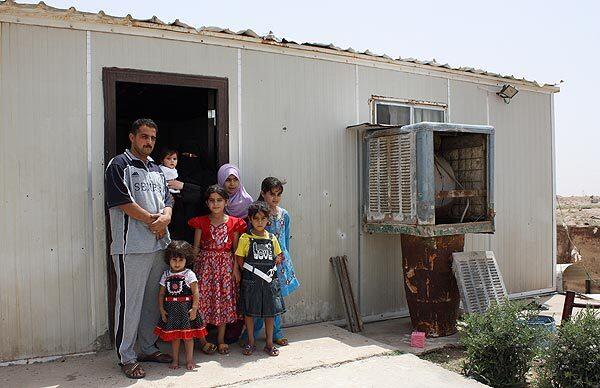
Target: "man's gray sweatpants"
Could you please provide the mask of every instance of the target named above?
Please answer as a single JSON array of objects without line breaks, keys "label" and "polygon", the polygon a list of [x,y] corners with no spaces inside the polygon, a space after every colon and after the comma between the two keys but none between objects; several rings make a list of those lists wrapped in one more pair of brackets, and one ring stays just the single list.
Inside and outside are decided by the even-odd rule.
[{"label": "man's gray sweatpants", "polygon": [[121,365],[136,361],[137,356],[134,347],[139,338],[139,350],[144,354],[152,354],[158,350],[155,344],[158,337],[152,333],[160,317],[158,301],[159,282],[162,274],[167,267],[164,261],[164,249],[153,253],[112,255],[116,275],[117,285],[115,309],[115,346]]}]

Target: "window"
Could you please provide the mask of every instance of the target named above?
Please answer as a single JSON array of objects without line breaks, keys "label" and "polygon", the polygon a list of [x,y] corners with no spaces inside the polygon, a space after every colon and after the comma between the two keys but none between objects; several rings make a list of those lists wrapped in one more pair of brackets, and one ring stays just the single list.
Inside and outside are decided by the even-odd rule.
[{"label": "window", "polygon": [[379,124],[398,125],[402,126],[422,122],[445,122],[445,108],[441,106],[433,106],[413,105],[406,103],[402,103],[382,100],[374,102],[374,112],[375,124]]}]

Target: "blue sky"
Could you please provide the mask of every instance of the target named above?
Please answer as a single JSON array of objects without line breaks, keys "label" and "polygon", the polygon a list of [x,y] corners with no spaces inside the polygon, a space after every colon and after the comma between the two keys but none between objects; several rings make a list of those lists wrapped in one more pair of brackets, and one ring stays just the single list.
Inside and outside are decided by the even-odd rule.
[{"label": "blue sky", "polygon": [[557,83],[562,79],[561,92],[555,96],[557,192],[562,195],[600,194],[600,123],[590,112],[597,110],[595,96],[600,94],[600,72],[595,69],[600,60],[600,1],[465,1],[461,0],[445,1],[323,1],[305,0],[301,2],[281,1],[147,1],[47,0],[48,5],[63,8],[74,6],[80,10],[95,12],[102,10],[108,14],[122,16],[129,13],[136,18],[148,18],[155,15],[167,23],[177,19],[194,26],[216,26],[239,30],[249,28],[262,35],[272,30],[276,36],[299,42],[333,43],[343,48],[366,49],[393,57],[435,58],[438,62],[473,67],[548,83]]}]

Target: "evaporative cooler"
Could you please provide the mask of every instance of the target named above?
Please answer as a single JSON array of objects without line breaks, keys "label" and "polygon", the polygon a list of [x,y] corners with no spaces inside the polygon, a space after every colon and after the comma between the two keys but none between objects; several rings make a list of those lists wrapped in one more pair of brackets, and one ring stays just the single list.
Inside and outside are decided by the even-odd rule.
[{"label": "evaporative cooler", "polygon": [[423,122],[404,126],[365,124],[349,127],[360,131],[363,143],[363,229],[369,233],[401,234],[405,290],[413,327],[432,336],[445,336],[456,332],[459,296],[455,278],[452,273],[452,253],[464,250],[464,233],[494,233],[493,178],[494,128],[490,126]]}]

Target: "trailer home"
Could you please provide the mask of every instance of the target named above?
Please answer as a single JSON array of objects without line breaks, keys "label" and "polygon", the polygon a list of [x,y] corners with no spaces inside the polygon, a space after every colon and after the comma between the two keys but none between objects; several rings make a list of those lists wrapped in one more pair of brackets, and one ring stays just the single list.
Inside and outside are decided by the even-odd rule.
[{"label": "trailer home", "polygon": [[[144,20],[47,7],[6,1],[0,2],[0,307],[0,361],[86,352],[109,346],[111,288],[104,190],[104,164],[127,147],[127,128],[139,116],[152,117],[159,125],[158,145],[175,147],[190,156],[189,170],[199,166],[212,173],[225,161],[239,165],[246,188],[256,198],[262,178],[273,175],[287,180],[282,204],[292,215],[291,251],[302,287],[289,298],[285,323],[293,325],[341,319],[345,315],[329,257],[347,255],[352,284],[364,320],[408,315],[403,283],[400,236],[370,231],[365,225],[364,194],[369,182],[362,178],[364,140],[359,132],[346,127],[363,123],[402,126],[426,121],[481,125],[494,127],[494,234],[467,234],[465,250],[494,250],[509,293],[515,297],[554,290],[555,237],[554,232],[554,123],[553,96],[558,87],[469,68],[455,68],[437,63],[341,49],[332,45],[300,44],[249,30],[237,32],[213,27],[194,28],[179,21],[166,23],[155,18]],[[508,104],[497,94],[506,84],[519,91]]]}]

